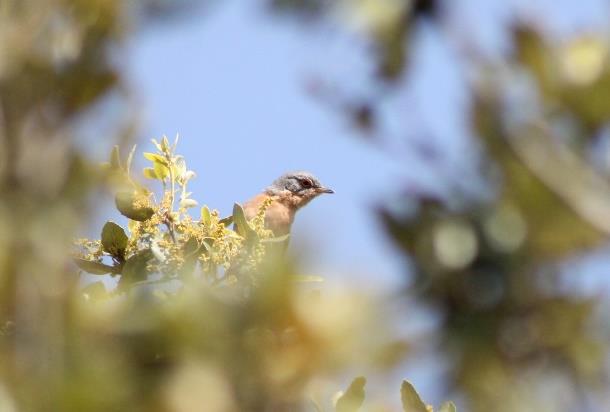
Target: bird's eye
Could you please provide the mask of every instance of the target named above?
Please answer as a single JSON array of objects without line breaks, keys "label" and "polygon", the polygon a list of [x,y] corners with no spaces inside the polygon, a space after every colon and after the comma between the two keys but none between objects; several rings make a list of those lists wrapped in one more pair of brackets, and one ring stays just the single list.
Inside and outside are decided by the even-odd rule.
[{"label": "bird's eye", "polygon": [[301,185],[305,188],[311,188],[312,186],[312,182],[310,180],[306,179],[305,179],[301,181]]}]

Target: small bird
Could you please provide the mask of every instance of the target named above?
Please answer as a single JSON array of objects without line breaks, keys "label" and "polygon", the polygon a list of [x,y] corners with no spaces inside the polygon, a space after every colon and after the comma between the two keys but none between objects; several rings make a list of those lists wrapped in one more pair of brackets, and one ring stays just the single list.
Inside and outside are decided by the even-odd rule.
[{"label": "small bird", "polygon": [[261,206],[269,198],[273,201],[266,210],[265,215],[265,226],[273,232],[275,236],[282,236],[289,233],[297,211],[319,195],[326,193],[331,195],[334,191],[322,185],[318,179],[309,172],[302,171],[285,173],[277,179],[268,187],[262,193],[257,195],[245,203],[243,207],[246,218],[249,220],[256,216]]}]

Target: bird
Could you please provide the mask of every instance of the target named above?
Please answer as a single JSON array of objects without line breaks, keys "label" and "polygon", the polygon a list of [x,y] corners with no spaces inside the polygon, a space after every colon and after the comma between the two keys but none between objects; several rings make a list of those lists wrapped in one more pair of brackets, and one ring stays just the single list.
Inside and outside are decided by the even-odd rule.
[{"label": "bird", "polygon": [[315,176],[309,172],[303,171],[286,172],[278,178],[262,192],[244,203],[243,208],[246,219],[250,220],[256,216],[264,202],[271,200],[270,204],[265,211],[265,227],[271,230],[276,237],[284,236],[289,234],[297,211],[306,205],[312,200],[322,194],[334,194],[333,190],[327,187],[323,186]]}]

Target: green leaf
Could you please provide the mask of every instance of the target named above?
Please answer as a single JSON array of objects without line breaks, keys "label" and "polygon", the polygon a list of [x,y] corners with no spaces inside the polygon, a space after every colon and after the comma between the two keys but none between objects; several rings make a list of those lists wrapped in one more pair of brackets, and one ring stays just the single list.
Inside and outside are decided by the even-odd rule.
[{"label": "green leaf", "polygon": [[111,152],[110,163],[111,169],[116,170],[122,169],[121,168],[120,161],[119,146],[115,145],[112,150]]},{"label": "green leaf", "polygon": [[153,257],[153,253],[147,249],[138,252],[130,257],[125,263],[123,267],[121,280],[120,281],[120,286],[133,282],[144,280],[148,274],[147,265],[149,260]]},{"label": "green leaf", "polygon": [[447,401],[440,406],[439,412],[457,412],[457,409],[454,403],[450,401]]},{"label": "green leaf", "polygon": [[225,225],[223,226],[227,227],[231,224],[232,224],[234,220],[233,216],[228,216],[219,220],[219,223]]},{"label": "green leaf", "polygon": [[233,220],[235,224],[236,228],[236,232],[243,237],[246,237],[247,229],[249,226],[245,216],[242,206],[235,202],[233,210]]},{"label": "green leaf", "polygon": [[241,236],[247,239],[251,239],[257,236],[256,232],[252,228],[249,224],[246,218],[242,207],[239,203],[235,203],[233,210],[233,220],[235,224],[236,228],[236,232]]},{"label": "green leaf", "polygon": [[158,162],[159,161],[154,161],[153,164],[153,168],[158,179],[162,180],[167,178],[170,174],[169,168],[162,163]]},{"label": "green leaf", "polygon": [[175,179],[182,177],[186,172],[186,164],[183,158],[179,157],[172,169],[173,174]]},{"label": "green leaf", "polygon": [[143,174],[145,178],[158,180],[158,178],[154,169],[152,168],[144,168],[143,170]]},{"label": "green leaf", "polygon": [[162,138],[161,146],[164,152],[169,152],[170,148],[170,146],[168,138],[164,135]]},{"label": "green leaf", "polygon": [[201,246],[195,237],[191,237],[188,241],[184,243],[183,250],[184,255],[185,257],[189,257],[195,255],[199,252]]},{"label": "green leaf", "polygon": [[132,192],[119,192],[115,198],[115,203],[117,208],[121,214],[133,220],[140,221],[145,221],[151,218],[155,212],[151,207],[145,206],[143,207],[133,206],[137,199],[142,196]]},{"label": "green leaf", "polygon": [[154,153],[146,152],[142,154],[146,159],[154,163],[159,163],[163,165],[167,166],[167,160],[164,156]]},{"label": "green leaf", "polygon": [[200,222],[205,226],[210,226],[211,224],[211,213],[208,207],[204,205],[201,209],[201,215]]},{"label": "green leaf", "polygon": [[129,177],[130,174],[131,166],[135,152],[136,148],[136,145],[134,145],[131,150],[127,158],[126,165],[126,172]]},{"label": "green leaf", "polygon": [[186,209],[190,208],[195,207],[199,204],[198,203],[196,200],[192,199],[183,199],[180,203],[180,207]]},{"label": "green leaf", "polygon": [[216,239],[211,237],[205,237],[203,240],[202,246],[209,255],[212,252],[214,244]]},{"label": "green leaf", "polygon": [[115,223],[109,221],[103,226],[101,237],[102,246],[104,251],[119,259],[123,259],[128,240],[128,238],[123,229]]},{"label": "green leaf", "polygon": [[114,267],[96,261],[92,261],[84,259],[75,258],[74,261],[77,266],[82,270],[88,273],[95,275],[102,275],[114,272]]},{"label": "green leaf", "polygon": [[427,412],[426,406],[419,396],[412,384],[405,380],[403,380],[401,387],[401,396],[402,404],[404,412]]},{"label": "green leaf", "polygon": [[108,297],[108,294],[104,284],[101,280],[90,284],[80,291],[86,299],[94,299],[94,300],[106,298]]},{"label": "green leaf", "polygon": [[361,376],[354,379],[347,390],[345,392],[337,401],[335,408],[336,412],[355,412],[359,410],[363,403],[365,398],[365,393],[364,389],[366,382],[366,378]]}]

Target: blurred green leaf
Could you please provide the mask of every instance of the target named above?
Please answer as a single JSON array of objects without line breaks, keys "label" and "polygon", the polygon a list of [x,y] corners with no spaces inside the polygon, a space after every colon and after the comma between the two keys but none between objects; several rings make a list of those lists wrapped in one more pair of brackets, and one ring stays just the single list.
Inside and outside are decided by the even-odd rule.
[{"label": "blurred green leaf", "polygon": [[162,163],[158,162],[159,161],[154,161],[153,163],[153,167],[155,174],[156,175],[158,179],[163,180],[169,177],[170,173],[169,168]]},{"label": "blurred green leaf", "polygon": [[361,376],[354,379],[346,391],[337,401],[335,408],[336,412],[355,412],[359,410],[365,399],[365,392],[364,388],[366,384],[366,377]]},{"label": "blurred green leaf", "polygon": [[219,223],[225,225],[223,226],[227,227],[233,223],[234,219],[232,215],[230,216],[228,216],[219,220]]},{"label": "blurred green leaf", "polygon": [[235,203],[233,210],[233,218],[235,225],[237,233],[241,236],[249,240],[257,239],[258,237],[257,233],[252,228],[246,219],[245,214],[242,207],[239,203]]},{"label": "blurred green leaf", "polygon": [[154,163],[159,163],[166,166],[167,168],[168,162],[167,164],[167,160],[164,156],[154,153],[146,152],[142,155],[148,160],[149,160]]},{"label": "blurred green leaf", "polygon": [[101,235],[101,240],[104,251],[119,259],[123,259],[128,242],[128,238],[123,229],[115,223],[109,221],[103,227]]},{"label": "blurred green leaf", "polygon": [[130,175],[132,162],[133,162],[133,159],[137,146],[135,145],[134,144],[127,158],[126,163],[126,171],[128,176]]},{"label": "blurred green leaf", "polygon": [[85,260],[86,259],[75,258],[74,261],[77,266],[82,270],[88,273],[96,275],[102,275],[112,273],[114,269],[114,267],[95,261]]},{"label": "blurred green leaf", "polygon": [[120,286],[124,286],[129,283],[138,281],[145,280],[148,274],[147,265],[150,259],[153,258],[153,253],[147,249],[138,252],[130,257],[125,263],[123,267],[119,284]]},{"label": "blurred green leaf", "polygon": [[211,223],[211,213],[208,207],[204,205],[201,209],[201,213],[200,222],[204,225],[209,227]]},{"label": "blurred green leaf", "polygon": [[117,170],[121,169],[120,158],[119,149],[118,145],[115,145],[112,150],[111,152],[110,163],[111,169],[116,170]]},{"label": "blurred green leaf", "polygon": [[454,403],[450,401],[447,401],[440,406],[439,412],[457,412],[457,409]]},{"label": "blurred green leaf", "polygon": [[155,212],[151,207],[145,206],[136,206],[137,201],[143,197],[133,192],[127,192],[119,192],[115,198],[115,203],[117,208],[121,214],[133,220],[140,221],[145,221],[151,218]]},{"label": "blurred green leaf", "polygon": [[91,299],[100,299],[108,297],[108,293],[105,286],[103,282],[98,281],[93,283],[92,283],[85,287],[81,292],[86,298]]},{"label": "blurred green leaf", "polygon": [[196,200],[192,199],[183,199],[180,203],[180,207],[186,209],[192,208],[197,206],[198,204],[198,202]]},{"label": "blurred green leaf", "polygon": [[143,174],[145,178],[156,180],[158,180],[158,178],[154,169],[152,168],[144,168],[143,170]]},{"label": "blurred green leaf", "polygon": [[191,237],[188,241],[185,242],[183,248],[185,258],[186,257],[192,256],[197,254],[201,247],[201,246],[195,237]]},{"label": "blurred green leaf", "polygon": [[235,224],[236,231],[240,236],[245,237],[247,236],[247,232],[249,225],[245,217],[244,211],[240,204],[235,203],[233,209],[233,220]]},{"label": "blurred green leaf", "polygon": [[403,380],[401,387],[401,399],[404,412],[428,412],[425,404],[421,399],[412,384],[405,380]]}]

